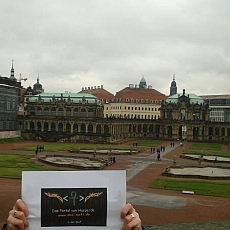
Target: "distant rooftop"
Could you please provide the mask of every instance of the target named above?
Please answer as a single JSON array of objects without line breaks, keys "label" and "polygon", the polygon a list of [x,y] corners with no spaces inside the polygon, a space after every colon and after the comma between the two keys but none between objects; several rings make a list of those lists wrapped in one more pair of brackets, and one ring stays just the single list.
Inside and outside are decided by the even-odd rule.
[{"label": "distant rooftop", "polygon": [[94,104],[99,100],[95,96],[91,94],[75,93],[70,93],[64,92],[66,93],[43,93],[36,95],[33,96],[29,98],[29,102],[37,102],[39,99],[40,98],[42,102],[47,103],[52,101],[53,100],[61,100],[61,99],[65,101],[71,100],[74,103],[82,103],[84,99],[86,103]]},{"label": "distant rooftop", "polygon": [[[196,103],[200,104],[204,102],[204,99],[192,93],[185,93],[184,96],[185,94],[185,96],[190,98],[190,103],[192,104],[196,104]],[[175,94],[167,98],[166,102],[177,103],[178,103],[178,98],[182,96],[183,94],[184,93],[177,93],[179,94]]]}]

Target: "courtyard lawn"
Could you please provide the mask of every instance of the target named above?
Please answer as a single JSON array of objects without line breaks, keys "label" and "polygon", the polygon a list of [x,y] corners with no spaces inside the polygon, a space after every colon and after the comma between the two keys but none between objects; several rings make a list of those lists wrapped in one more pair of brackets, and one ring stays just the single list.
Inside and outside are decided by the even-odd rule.
[{"label": "courtyard lawn", "polygon": [[47,167],[34,163],[32,159],[30,158],[33,156],[23,155],[4,154],[0,154],[0,177],[3,178],[21,179],[22,173],[22,171],[46,171],[61,170],[59,169],[54,169]]},{"label": "courtyard lawn", "polygon": [[204,156],[216,156],[221,157],[230,158],[230,153],[222,152],[202,152],[202,153],[199,151],[185,151],[185,154],[189,154],[200,155],[202,154]]},{"label": "courtyard lawn", "polygon": [[[91,144],[73,143],[48,143],[43,146],[45,147],[44,151],[51,152],[65,151],[72,150],[79,150],[81,149],[90,150],[94,149],[99,150],[109,150],[111,147],[111,149],[122,150],[130,150],[131,147],[129,146],[118,145],[100,144]],[[28,147],[20,148],[20,150],[31,151],[35,151],[37,146],[36,144],[36,146],[32,146]],[[145,149],[147,148],[141,147],[137,149],[140,151],[146,150]],[[39,146],[39,143],[38,144]]]},{"label": "courtyard lawn", "polygon": [[157,179],[152,183],[151,188],[160,189],[172,190],[183,191],[194,191],[194,194],[199,195],[212,196],[221,197],[225,197],[229,198],[230,196],[230,182],[228,183],[207,182],[201,181],[192,181],[180,180],[182,181],[176,180]]},{"label": "courtyard lawn", "polygon": [[197,144],[193,144],[191,147],[191,149],[202,150],[211,150],[216,151],[221,150],[221,146],[220,144],[210,143],[195,143]]},{"label": "courtyard lawn", "polygon": [[20,142],[24,140],[20,137],[15,137],[17,138],[8,138],[0,139],[0,144],[11,143],[16,142]]}]

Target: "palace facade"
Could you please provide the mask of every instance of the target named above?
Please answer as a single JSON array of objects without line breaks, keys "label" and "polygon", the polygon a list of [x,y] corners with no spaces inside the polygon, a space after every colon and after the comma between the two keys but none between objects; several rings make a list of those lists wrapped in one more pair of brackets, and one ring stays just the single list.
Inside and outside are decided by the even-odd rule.
[{"label": "palace facade", "polygon": [[108,143],[121,142],[128,138],[147,138],[171,140],[179,139],[193,141],[213,141],[230,142],[230,123],[225,123],[211,122],[209,118],[210,113],[208,104],[204,103],[203,99],[193,94],[186,94],[184,89],[183,94],[176,94],[161,103],[159,119],[124,118],[116,117],[104,118],[103,113],[103,106],[100,100],[90,94],[80,94],[82,93],[73,94],[69,93],[59,94],[44,93],[30,97],[26,107],[26,115],[20,117],[19,121],[23,129],[23,134],[25,138],[40,138],[45,141],[50,141],[67,140],[73,142],[81,141],[82,142],[99,142]]}]

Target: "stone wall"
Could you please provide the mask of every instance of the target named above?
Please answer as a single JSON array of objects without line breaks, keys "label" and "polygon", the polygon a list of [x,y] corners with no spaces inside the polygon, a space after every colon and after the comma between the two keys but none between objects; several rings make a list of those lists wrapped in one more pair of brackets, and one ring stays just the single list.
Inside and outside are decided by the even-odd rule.
[{"label": "stone wall", "polygon": [[0,139],[13,138],[17,137],[21,137],[21,131],[3,131],[1,132],[0,133]]}]

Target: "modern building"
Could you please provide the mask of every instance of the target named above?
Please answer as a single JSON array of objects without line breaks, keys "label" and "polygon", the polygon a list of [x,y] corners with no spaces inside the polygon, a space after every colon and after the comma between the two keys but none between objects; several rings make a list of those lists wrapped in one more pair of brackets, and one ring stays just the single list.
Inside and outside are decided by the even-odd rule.
[{"label": "modern building", "polygon": [[230,95],[228,94],[226,95],[207,95],[199,96],[204,99],[205,103],[207,103],[209,104],[210,112],[210,119],[211,121],[220,122],[230,122]]}]

